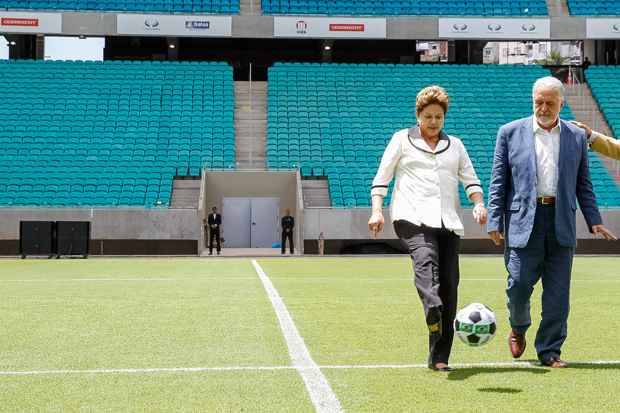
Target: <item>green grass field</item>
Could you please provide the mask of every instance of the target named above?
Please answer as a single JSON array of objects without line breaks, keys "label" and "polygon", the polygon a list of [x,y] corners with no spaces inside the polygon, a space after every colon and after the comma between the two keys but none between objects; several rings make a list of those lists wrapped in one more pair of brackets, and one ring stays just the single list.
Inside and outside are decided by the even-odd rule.
[{"label": "green grass field", "polygon": [[[310,412],[315,410],[299,372],[294,369],[273,307],[250,259],[92,259],[88,260],[0,260],[0,412]],[[620,270],[618,258],[577,258],[574,265],[568,341],[564,345],[563,358],[572,363],[569,369],[553,370],[538,366],[532,344],[536,328],[527,333],[530,344],[523,358],[533,363],[512,365],[506,342],[508,328],[505,304],[505,273],[501,258],[461,257],[460,305],[479,300],[494,309],[499,322],[496,338],[484,348],[469,348],[455,340],[451,361],[457,368],[448,374],[426,370],[427,340],[420,302],[411,280],[411,265],[408,258],[337,258],[263,259],[257,260],[280,294],[315,363],[319,365],[345,412],[479,412],[494,411],[559,412],[620,412],[620,349]],[[535,328],[540,310],[540,288],[531,302]]]}]

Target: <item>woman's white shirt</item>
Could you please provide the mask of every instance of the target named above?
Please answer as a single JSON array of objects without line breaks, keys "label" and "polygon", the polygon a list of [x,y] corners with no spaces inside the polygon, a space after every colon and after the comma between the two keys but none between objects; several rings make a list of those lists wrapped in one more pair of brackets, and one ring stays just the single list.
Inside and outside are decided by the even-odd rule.
[{"label": "woman's white shirt", "polygon": [[424,225],[435,228],[441,228],[443,223],[446,229],[453,231],[460,236],[464,235],[464,228],[457,211],[460,206],[458,187],[459,179],[462,183],[468,198],[472,193],[483,192],[482,187],[466,150],[460,139],[442,132],[434,150],[430,148],[421,136],[418,127],[396,131],[386,148],[372,185],[371,196],[376,195],[386,196],[390,182],[395,179],[390,211],[392,221],[405,220],[417,225]]}]

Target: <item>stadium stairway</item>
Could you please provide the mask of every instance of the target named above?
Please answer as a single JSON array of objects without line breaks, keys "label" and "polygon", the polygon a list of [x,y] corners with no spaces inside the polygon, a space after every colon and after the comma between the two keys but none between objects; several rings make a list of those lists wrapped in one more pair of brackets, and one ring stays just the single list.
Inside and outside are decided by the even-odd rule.
[{"label": "stadium stairway", "polygon": [[265,169],[265,163],[266,128],[267,124],[267,82],[260,82],[236,81],[234,86],[235,90],[235,124],[237,169]]},{"label": "stadium stairway", "polygon": [[261,15],[262,13],[261,4],[260,0],[240,0],[240,10],[239,15]]},{"label": "stadium stairway", "polygon": [[330,207],[331,203],[329,193],[329,189],[328,180],[324,177],[304,177],[302,180],[302,188],[304,207]]},{"label": "stadium stairway", "polygon": [[201,181],[199,177],[186,177],[180,178],[176,177],[173,181],[173,188],[171,198],[170,208],[185,209],[197,209],[199,200]]},{"label": "stadium stairway", "polygon": [[[602,113],[598,104],[592,95],[590,87],[586,82],[582,84],[566,85],[565,94],[566,100],[576,120],[584,122],[596,130],[608,136],[613,136],[613,133]],[[619,162],[603,156],[598,156],[619,188],[620,184]]]},{"label": "stadium stairway", "polygon": [[568,6],[566,0],[546,0],[548,12],[550,17],[556,17],[569,16],[569,11]]}]

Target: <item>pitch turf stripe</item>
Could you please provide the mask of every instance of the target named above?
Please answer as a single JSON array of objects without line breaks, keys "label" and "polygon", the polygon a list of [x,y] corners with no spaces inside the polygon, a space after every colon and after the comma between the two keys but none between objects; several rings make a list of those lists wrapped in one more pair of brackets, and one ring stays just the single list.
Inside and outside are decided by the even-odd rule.
[{"label": "pitch turf stripe", "polygon": [[251,261],[267,293],[278,318],[280,326],[286,342],[293,365],[301,375],[316,411],[320,413],[325,412],[342,412],[343,410],[338,399],[330,386],[328,381],[312,358],[304,341],[297,329],[291,316],[283,300],[267,275],[255,259]]},{"label": "pitch turf stripe", "polygon": [[0,280],[0,282],[22,282],[26,283],[47,282],[112,282],[116,281],[125,282],[137,282],[160,281],[177,281],[180,279],[172,278],[106,278],[84,278],[62,279],[14,279]]},{"label": "pitch turf stripe", "polygon": [[[164,282],[204,281],[202,280],[213,281],[219,281],[216,277],[204,276],[199,276],[192,278],[95,278],[41,279],[0,279],[0,283],[41,283],[46,282],[51,283],[56,282],[60,283],[65,282]],[[352,277],[348,278],[342,277],[316,276],[317,277],[301,277],[296,279],[304,282],[315,281],[319,282],[330,281],[354,280],[358,282],[368,281],[379,282],[393,281],[398,282],[411,282],[413,278],[366,278]],[[620,278],[611,277],[608,279],[572,279],[571,282],[600,283],[613,283],[620,282]],[[460,281],[465,282],[506,282],[506,279],[498,278],[461,278]],[[230,280],[254,280],[256,277],[231,277]]]},{"label": "pitch turf stripe", "polygon": [[[305,371],[314,371],[318,369],[333,370],[370,370],[427,369],[427,364],[387,364],[365,365],[324,365],[320,366],[316,365],[306,366],[245,366],[211,367],[147,368],[90,369],[81,370],[77,369],[14,371],[0,371],[0,376],[26,376],[49,375],[94,375],[117,374],[145,374],[168,373],[199,373],[222,372],[250,372],[290,370]],[[450,365],[455,368],[523,368],[542,367],[538,362],[510,362],[454,363]],[[620,360],[600,360],[596,361],[570,361],[568,369],[571,365],[586,366],[620,366]]]}]

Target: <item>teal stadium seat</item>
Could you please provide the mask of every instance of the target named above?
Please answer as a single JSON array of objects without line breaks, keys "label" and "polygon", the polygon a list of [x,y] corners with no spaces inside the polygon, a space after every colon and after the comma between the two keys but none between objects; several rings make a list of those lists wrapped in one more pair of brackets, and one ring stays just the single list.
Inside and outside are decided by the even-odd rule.
[{"label": "teal stadium seat", "polygon": [[235,164],[233,84],[232,68],[224,63],[139,62],[120,61],[90,62],[30,61],[9,61],[0,65],[0,147],[0,206],[120,206],[169,207],[173,176],[178,174],[199,176],[203,167],[222,167]]},{"label": "teal stadium seat", "polygon": [[[452,99],[445,126],[447,132],[462,139],[485,188],[489,184],[496,133],[501,125],[515,119],[531,115],[531,86],[537,78],[549,75],[549,71],[539,66],[485,65],[429,65],[277,63],[269,71],[267,147],[267,163],[270,168],[278,168],[300,166],[302,176],[328,176],[332,207],[368,207],[371,183],[387,143],[395,131],[411,126],[414,118],[414,99],[420,89],[431,84],[438,84],[446,88]],[[598,157],[591,153],[590,166],[599,204],[605,206],[619,206],[620,193]],[[620,106],[611,101],[620,93],[620,71],[606,74],[602,88],[608,88],[609,103],[620,123]],[[565,108],[561,115],[565,119],[573,119],[569,108]],[[470,204],[461,189],[461,205]],[[485,85],[473,92],[470,85]],[[385,200],[387,206],[391,197],[391,187]],[[592,66],[588,75],[601,69]],[[616,90],[609,89],[609,82],[614,82]]]},{"label": "teal stadium seat", "polygon": [[[474,1],[456,0],[262,0],[262,9],[264,14],[301,14],[324,15],[367,15],[371,16],[396,15],[435,15],[458,16],[541,16],[548,15],[546,0],[478,0]],[[610,2],[614,0],[597,0]]]},{"label": "teal stadium seat", "polygon": [[29,9],[36,10],[65,10],[88,11],[119,12],[171,13],[184,13],[188,14],[199,13],[230,14],[239,14],[239,0],[95,0],[0,0],[0,9],[15,10]]},{"label": "teal stadium seat", "polygon": [[567,0],[569,11],[571,15],[592,16],[612,16],[617,17],[620,13],[620,3],[616,0]]}]

